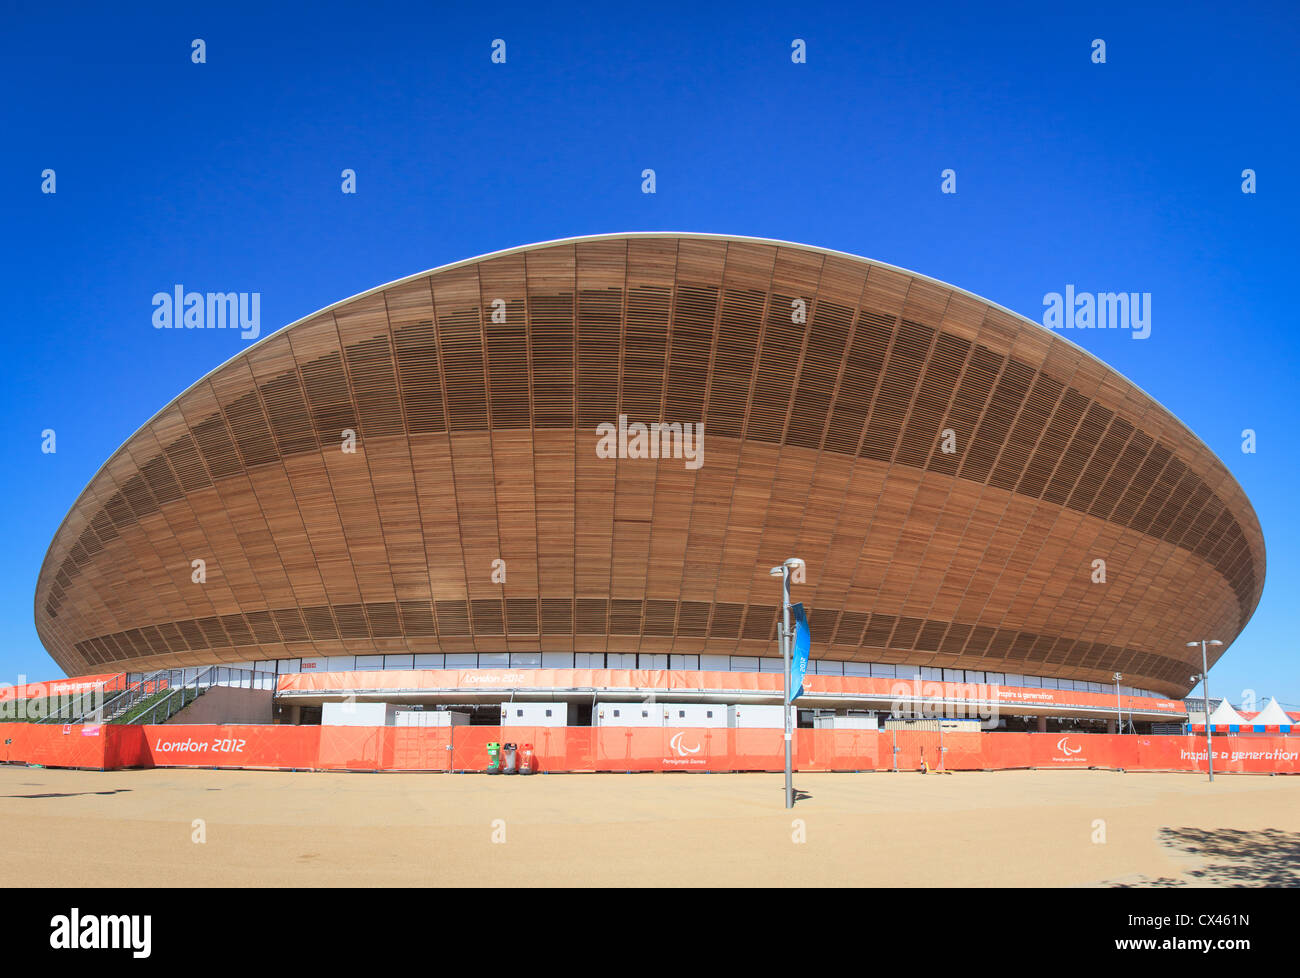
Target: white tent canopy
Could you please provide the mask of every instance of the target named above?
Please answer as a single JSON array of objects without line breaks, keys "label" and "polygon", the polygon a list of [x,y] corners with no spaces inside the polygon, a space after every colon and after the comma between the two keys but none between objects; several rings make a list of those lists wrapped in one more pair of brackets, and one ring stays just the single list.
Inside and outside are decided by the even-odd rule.
[{"label": "white tent canopy", "polygon": [[1232,725],[1244,725],[1248,723],[1240,716],[1225,698],[1211,714],[1208,723],[1215,726]]},{"label": "white tent canopy", "polygon": [[1292,721],[1274,697],[1265,709],[1255,716],[1250,722],[1255,725],[1275,726],[1290,725]]}]

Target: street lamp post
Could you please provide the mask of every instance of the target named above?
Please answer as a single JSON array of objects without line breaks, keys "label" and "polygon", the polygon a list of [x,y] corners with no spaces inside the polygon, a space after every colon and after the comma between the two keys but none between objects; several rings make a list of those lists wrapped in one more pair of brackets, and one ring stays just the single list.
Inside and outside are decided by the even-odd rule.
[{"label": "street lamp post", "polygon": [[1220,641],[1203,639],[1186,643],[1187,647],[1193,647],[1200,646],[1202,653],[1202,661],[1203,667],[1201,678],[1204,703],[1205,723],[1207,739],[1207,761],[1208,781],[1213,782],[1213,776],[1212,726],[1210,722],[1210,695],[1208,691],[1208,661],[1206,649],[1207,645],[1220,646],[1224,643]]},{"label": "street lamp post", "polygon": [[1116,684],[1117,706],[1117,733],[1123,734],[1122,705],[1120,687],[1120,683],[1123,677],[1121,673],[1115,672],[1112,677]]},{"label": "street lamp post", "polygon": [[791,571],[804,565],[800,558],[789,558],[780,565],[769,569],[770,576],[782,578],[783,603],[783,618],[780,633],[780,646],[783,659],[784,679],[783,709],[784,733],[785,809],[793,808],[792,766],[791,679],[791,655],[792,635],[790,623],[791,605],[790,597]]}]

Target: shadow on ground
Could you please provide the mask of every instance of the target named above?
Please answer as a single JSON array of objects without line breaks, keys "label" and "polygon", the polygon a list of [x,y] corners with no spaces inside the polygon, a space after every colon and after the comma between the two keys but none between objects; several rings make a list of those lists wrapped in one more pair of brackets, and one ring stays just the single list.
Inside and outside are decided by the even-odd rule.
[{"label": "shadow on ground", "polygon": [[105,791],[60,793],[54,792],[31,794],[20,794],[1,796],[0,797],[32,799],[64,798],[91,795],[113,795],[119,793],[128,792],[132,789],[114,789]]},{"label": "shadow on ground", "polygon": [[1114,887],[1208,886],[1213,887],[1300,887],[1300,833],[1271,829],[1252,831],[1229,829],[1210,830],[1187,827],[1178,828],[1164,827],[1159,834],[1160,843],[1172,850],[1171,855],[1188,861],[1188,868],[1177,878],[1153,878],[1141,876],[1102,884]]}]

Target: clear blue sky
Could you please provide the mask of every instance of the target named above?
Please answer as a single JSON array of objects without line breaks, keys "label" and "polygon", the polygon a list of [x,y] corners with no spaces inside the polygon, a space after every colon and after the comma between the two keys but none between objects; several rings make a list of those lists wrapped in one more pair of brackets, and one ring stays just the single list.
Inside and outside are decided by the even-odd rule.
[{"label": "clear blue sky", "polygon": [[[154,411],[246,344],[235,331],[157,331],[150,324],[152,294],[172,287],[261,292],[264,334],[344,297],[410,273],[504,247],[576,234],[665,229],[766,236],[840,249],[934,275],[1039,320],[1044,293],[1064,289],[1152,292],[1152,337],[1140,342],[1121,331],[1070,334],[1181,417],[1227,464],[1256,506],[1268,545],[1267,585],[1256,616],[1216,672],[1212,691],[1237,698],[1244,687],[1300,705],[1293,619],[1300,561],[1295,514],[1294,383],[1300,356],[1295,310],[1300,15],[1293,4],[1177,5],[1145,12],[1117,2],[1063,14],[1026,3],[989,15],[979,4],[801,5],[626,4],[616,12],[561,13],[557,4],[495,4],[479,13],[439,12],[434,4],[313,3],[305,14],[268,4],[7,5],[0,40],[3,240],[7,341],[0,398],[7,423],[0,589],[0,680],[59,676],[34,633],[33,583],[53,531],[94,470]],[[340,194],[342,168],[357,170],[359,194]],[[1242,428],[1258,430],[1258,454],[1241,453]],[[791,64],[791,39],[807,40],[808,64]],[[658,194],[640,193],[640,171],[657,170]],[[1242,169],[1258,171],[1258,194],[1241,194]],[[942,169],[957,171],[957,195],[940,194]],[[56,429],[58,454],[40,453],[40,432]],[[191,39],[207,41],[207,64],[191,64]],[[490,63],[492,39],[507,41],[507,64]],[[57,171],[57,194],[39,192],[43,169]],[[1090,62],[1092,39],[1107,41],[1107,64]]]}]

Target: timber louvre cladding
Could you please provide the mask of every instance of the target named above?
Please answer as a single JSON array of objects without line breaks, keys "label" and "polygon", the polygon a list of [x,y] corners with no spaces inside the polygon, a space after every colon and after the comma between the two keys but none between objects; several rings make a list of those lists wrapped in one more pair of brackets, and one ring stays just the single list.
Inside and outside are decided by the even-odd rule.
[{"label": "timber louvre cladding", "polygon": [[[506,252],[403,281],[333,307],[260,342],[195,385],[133,436],[84,490],[53,540],[38,582],[35,612],[42,641],[68,673],[319,654],[549,650],[772,654],[777,596],[765,570],[791,552],[809,561],[799,598],[814,611],[816,657],[1053,675],[1104,682],[1119,668],[1129,683],[1181,696],[1187,689],[1186,634],[1237,635],[1263,588],[1263,542],[1253,510],[1224,466],[1166,412],[1120,376],[1047,331],[956,291],[889,267],[803,247],[713,237],[634,235],[554,243]],[[704,466],[688,470],[683,459],[598,459],[595,426],[623,415],[633,422],[705,423]],[[1091,560],[1106,558],[1110,584],[1090,584]],[[207,584],[190,583],[190,560],[207,560]],[[356,432],[356,454],[339,450],[347,429]],[[956,452],[941,450],[946,428],[956,432]],[[495,559],[505,560],[506,582],[492,580]]]}]

